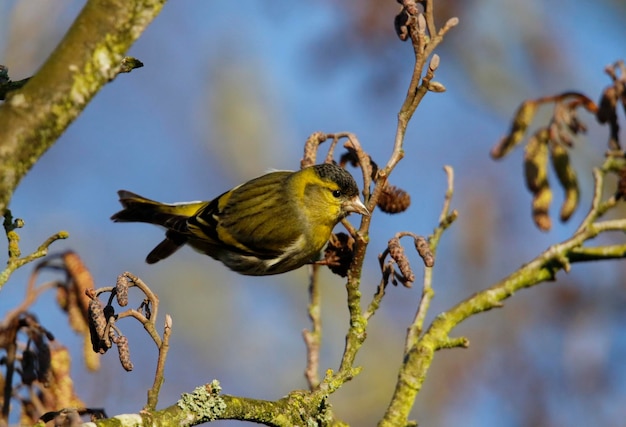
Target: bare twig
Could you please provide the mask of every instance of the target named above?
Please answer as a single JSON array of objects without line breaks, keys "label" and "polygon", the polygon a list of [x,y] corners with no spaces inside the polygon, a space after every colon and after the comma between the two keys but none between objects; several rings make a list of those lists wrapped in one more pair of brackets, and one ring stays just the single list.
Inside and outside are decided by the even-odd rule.
[{"label": "bare twig", "polygon": [[[427,267],[424,271],[422,294],[419,306],[416,312],[414,320],[408,330],[405,345],[405,355],[415,346],[421,334],[428,309],[431,301],[434,296],[434,291],[432,287],[432,268]],[[443,233],[451,224],[457,216],[456,211],[451,211],[451,203],[454,190],[454,172],[452,166],[445,166],[444,170],[447,176],[447,188],[441,213],[439,219],[439,224],[429,239],[431,253],[435,256],[439,241]]]},{"label": "bare twig", "polygon": [[[111,345],[111,341],[117,345],[122,365],[127,370],[132,370],[127,338],[121,332],[115,323],[124,318],[133,318],[140,322],[153,340],[159,351],[153,386],[148,391],[148,399],[144,410],[151,411],[155,409],[158,402],[159,393],[164,380],[165,363],[167,356],[172,325],[172,318],[167,314],[162,338],[157,330],[156,323],[158,316],[159,301],[158,297],[143,280],[129,272],[125,272],[118,276],[116,287],[103,287],[96,290],[89,290],[86,294],[99,306],[98,297],[106,293],[110,294],[106,306],[101,310],[107,314],[103,321],[107,324],[98,328],[92,327],[92,340],[100,340],[104,345],[98,343],[94,344],[94,351],[106,352]],[[124,307],[128,302],[127,287],[136,287],[144,294],[145,298],[138,309],[128,309],[118,314],[115,313],[112,303],[116,297],[119,305]]]},{"label": "bare twig", "polygon": [[[347,132],[350,148],[354,150],[362,170],[364,183],[364,192],[368,209],[373,212],[387,185],[388,176],[404,155],[404,138],[409,121],[425,94],[436,87],[431,82],[439,62],[439,57],[434,55],[426,73],[422,79],[425,64],[448,30],[459,22],[456,18],[449,20],[442,29],[436,33],[431,0],[425,8],[426,19],[416,8],[414,2],[402,1],[403,9],[402,25],[406,26],[415,53],[415,62],[412,75],[406,97],[398,115],[398,121],[392,154],[385,167],[378,170],[374,179],[374,187],[369,197],[371,172],[369,159],[354,136]],[[372,316],[383,297],[386,285],[383,281],[364,315],[361,306],[361,298],[360,283],[363,264],[368,241],[367,237],[372,216],[363,216],[358,232],[349,228],[355,239],[354,257],[348,272],[348,280],[346,286],[348,307],[350,315],[350,326],[346,336],[346,343],[339,371],[334,375],[327,376],[319,389],[323,390],[332,390],[340,377],[347,381],[355,374],[354,361],[357,353],[365,339],[368,319]]]},{"label": "bare twig", "polygon": [[169,339],[171,334],[172,324],[172,320],[171,316],[166,314],[165,319],[165,323],[162,342],[159,347],[159,351],[155,375],[153,385],[149,391],[148,389],[148,397],[147,404],[144,408],[144,410],[154,410],[156,408],[161,387],[164,381],[164,374],[165,364],[169,348]]},{"label": "bare twig", "polygon": [[581,223],[576,232],[577,233],[581,232],[606,213],[606,212],[617,204],[617,199],[613,196],[602,202],[602,187],[604,183],[604,179],[606,168],[593,168],[594,184],[594,193],[591,206],[588,213]]},{"label": "bare twig", "polygon": [[23,257],[21,255],[21,251],[19,247],[19,236],[15,229],[23,227],[23,221],[19,219],[13,221],[10,211],[6,210],[5,215],[4,226],[9,246],[9,257],[6,268],[0,274],[0,291],[13,272],[24,265],[47,255],[49,246],[55,241],[68,238],[69,234],[65,231],[61,231],[52,235],[41,244],[35,251],[28,255]]},{"label": "bare twig", "polygon": [[320,384],[319,375],[319,356],[322,332],[321,311],[321,298],[319,286],[319,265],[311,265],[309,272],[309,297],[308,314],[312,325],[310,330],[303,330],[303,337],[305,341],[307,352],[307,362],[305,374],[310,390],[314,389]]},{"label": "bare twig", "polygon": [[[395,391],[389,406],[379,426],[388,426],[405,425],[414,400],[419,391],[434,357],[434,352],[440,349],[455,347],[465,347],[469,344],[466,338],[450,338],[449,333],[467,318],[491,309],[501,307],[503,301],[518,291],[554,279],[559,270],[569,271],[571,263],[592,260],[613,259],[626,256],[626,247],[622,245],[609,246],[603,250],[596,248],[584,248],[584,243],[607,231],[619,231],[626,232],[626,219],[608,220],[600,222],[594,222],[609,207],[613,205],[612,197],[606,202],[602,202],[602,192],[604,175],[597,170],[594,175],[596,179],[594,199],[591,210],[577,231],[571,238],[550,247],[537,257],[506,278],[486,289],[471,296],[437,317],[421,337],[417,337],[413,333],[412,346],[407,346],[403,365],[400,369]],[[607,159],[605,165],[613,160]]]}]

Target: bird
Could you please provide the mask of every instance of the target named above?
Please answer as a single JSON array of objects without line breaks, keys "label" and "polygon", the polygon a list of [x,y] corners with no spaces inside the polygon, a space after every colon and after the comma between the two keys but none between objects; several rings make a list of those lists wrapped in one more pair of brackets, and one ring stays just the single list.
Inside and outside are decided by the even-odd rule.
[{"label": "bird", "polygon": [[341,220],[351,213],[369,216],[370,212],[360,199],[358,187],[353,177],[344,168],[332,163],[325,163],[306,167],[297,171],[274,171],[248,181],[220,195],[212,200],[165,204],[146,198],[125,190],[118,191],[119,199],[123,209],[110,218],[115,222],[140,222],[154,224],[166,228],[165,239],[147,255],[146,263],[153,264],[170,256],[185,244],[221,262],[230,269],[240,274],[255,276],[282,274],[318,260],[320,252],[329,239],[333,229]]}]

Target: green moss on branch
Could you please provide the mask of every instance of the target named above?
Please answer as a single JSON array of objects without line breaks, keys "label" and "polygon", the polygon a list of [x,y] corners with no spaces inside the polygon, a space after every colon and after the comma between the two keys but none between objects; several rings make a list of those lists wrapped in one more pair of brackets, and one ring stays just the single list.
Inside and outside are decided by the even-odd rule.
[{"label": "green moss on branch", "polygon": [[7,207],[13,193],[20,181],[44,153],[51,147],[72,121],[76,119],[96,93],[119,73],[127,71],[127,65],[123,60],[124,54],[161,10],[165,0],[89,0],[59,45],[37,73],[21,88],[8,93],[6,101],[0,107],[0,215]]}]

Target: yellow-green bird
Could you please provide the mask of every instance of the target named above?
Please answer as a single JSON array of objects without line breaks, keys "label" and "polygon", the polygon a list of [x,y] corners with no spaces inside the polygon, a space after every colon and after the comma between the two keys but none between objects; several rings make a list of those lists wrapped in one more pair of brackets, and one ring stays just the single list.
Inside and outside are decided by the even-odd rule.
[{"label": "yellow-green bird", "polygon": [[118,192],[123,209],[110,218],[117,222],[143,222],[163,226],[166,230],[166,238],[148,254],[146,261],[151,264],[168,257],[185,244],[221,262],[234,271],[246,275],[271,275],[291,271],[316,260],[336,224],[353,211],[368,216],[369,212],[359,198],[357,185],[351,174],[335,164],[319,164],[297,171],[275,171],[251,180],[224,193],[213,200],[171,204],[163,204],[124,190]]}]

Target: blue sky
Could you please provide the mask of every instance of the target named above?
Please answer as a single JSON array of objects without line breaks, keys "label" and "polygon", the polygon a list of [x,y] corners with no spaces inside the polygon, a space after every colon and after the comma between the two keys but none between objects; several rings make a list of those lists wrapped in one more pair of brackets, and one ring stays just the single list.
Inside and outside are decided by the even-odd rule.
[{"label": "blue sky", "polygon": [[[122,187],[162,201],[208,199],[237,184],[272,169],[297,169],[305,138],[314,131],[353,131],[376,161],[385,163],[390,152],[396,117],[410,69],[411,46],[397,42],[391,55],[402,68],[383,91],[372,89],[369,73],[380,58],[346,52],[347,60],[310,65],[320,36],[341,28],[346,18],[334,3],[171,1],[129,53],[143,61],[146,67],[121,76],[105,88],[22,182],[10,206],[27,224],[21,233],[24,252],[35,247],[48,235],[60,229],[70,230],[71,239],[54,245],[54,250],[78,250],[101,287],[110,285],[119,273],[128,269],[146,280],[160,294],[163,312],[174,315],[174,342],[162,403],[173,402],[179,394],[215,377],[223,381],[225,392],[269,399],[281,396],[293,388],[303,387],[304,352],[300,331],[307,326],[305,270],[278,277],[249,279],[233,274],[215,262],[186,249],[154,267],[142,263],[146,254],[161,238],[161,230],[148,226],[110,223],[109,216],[119,208],[115,192]],[[377,283],[376,257],[393,233],[404,229],[428,235],[437,221],[445,187],[444,164],[455,166],[457,182],[455,203],[461,212],[459,222],[444,236],[436,276],[437,295],[430,316],[499,279],[548,246],[573,232],[585,209],[574,216],[571,224],[557,225],[546,235],[536,230],[529,219],[530,199],[522,184],[521,149],[497,164],[488,158],[489,149],[507,129],[510,117],[522,99],[576,88],[596,98],[609,79],[600,70],[609,63],[626,56],[623,8],[583,7],[574,1],[526,2],[482,0],[464,9],[460,24],[439,52],[442,60],[436,78],[449,89],[443,94],[429,94],[416,114],[406,138],[406,156],[391,178],[410,192],[414,201],[408,212],[391,218],[380,213],[374,217],[367,296]],[[463,329],[473,341],[470,357],[457,350],[442,356],[418,401],[416,416],[427,425],[504,425],[524,425],[520,407],[503,405],[502,395],[487,372],[489,360],[505,358],[487,338],[506,335],[526,352],[542,338],[505,325],[494,332],[479,318]],[[23,0],[3,3],[0,11],[0,63],[8,66],[14,80],[33,74],[60,38],[83,3]],[[357,426],[365,421],[349,411],[355,402],[380,414],[388,398],[405,330],[419,298],[419,290],[392,289],[371,328],[371,356],[363,357],[364,366],[372,372],[386,356],[391,366],[384,378],[362,374],[336,396],[338,412]],[[128,326],[137,372],[124,375],[111,354],[104,357],[104,373],[83,375],[76,355],[75,369],[89,406],[106,406],[110,413],[136,411],[142,404],[156,354],[136,326]],[[345,329],[342,280],[327,275],[324,282],[326,333],[322,367],[336,367]],[[591,279],[602,277],[601,290],[624,293],[621,263],[577,267],[568,278],[589,293]],[[593,342],[594,334],[581,335],[583,344],[607,349],[602,359],[623,378],[624,335],[615,326],[620,318],[608,316],[602,343]],[[584,401],[559,395],[558,378],[553,378],[553,401],[547,403],[554,425],[593,420]],[[590,197],[589,165],[602,158],[605,133],[586,117],[595,146],[581,141],[576,147],[585,203]],[[537,288],[522,295],[486,319],[515,322],[546,290]],[[550,37],[559,61],[548,67],[528,50],[527,37]],[[447,375],[440,367],[460,369],[472,357],[474,377],[445,394],[440,388]],[[483,265],[472,264],[467,249],[472,227],[485,227],[486,257]],[[0,314],[21,297],[27,267],[1,291]],[[606,420],[611,420],[612,402],[625,401],[626,391],[616,385],[607,388]],[[44,319],[58,323],[60,315],[49,300],[38,305]],[[561,343],[572,325],[561,323],[547,343]],[[103,378],[115,375],[117,393],[101,387]],[[530,365],[540,365],[547,355],[529,353]],[[68,346],[79,342],[71,334],[57,333]],[[516,373],[504,370],[498,381],[514,381]],[[380,391],[349,396],[380,383]],[[555,345],[554,353],[563,356],[564,345]],[[374,351],[385,344],[388,354]],[[583,304],[581,312],[597,313]],[[597,325],[592,313],[588,325]]]}]

